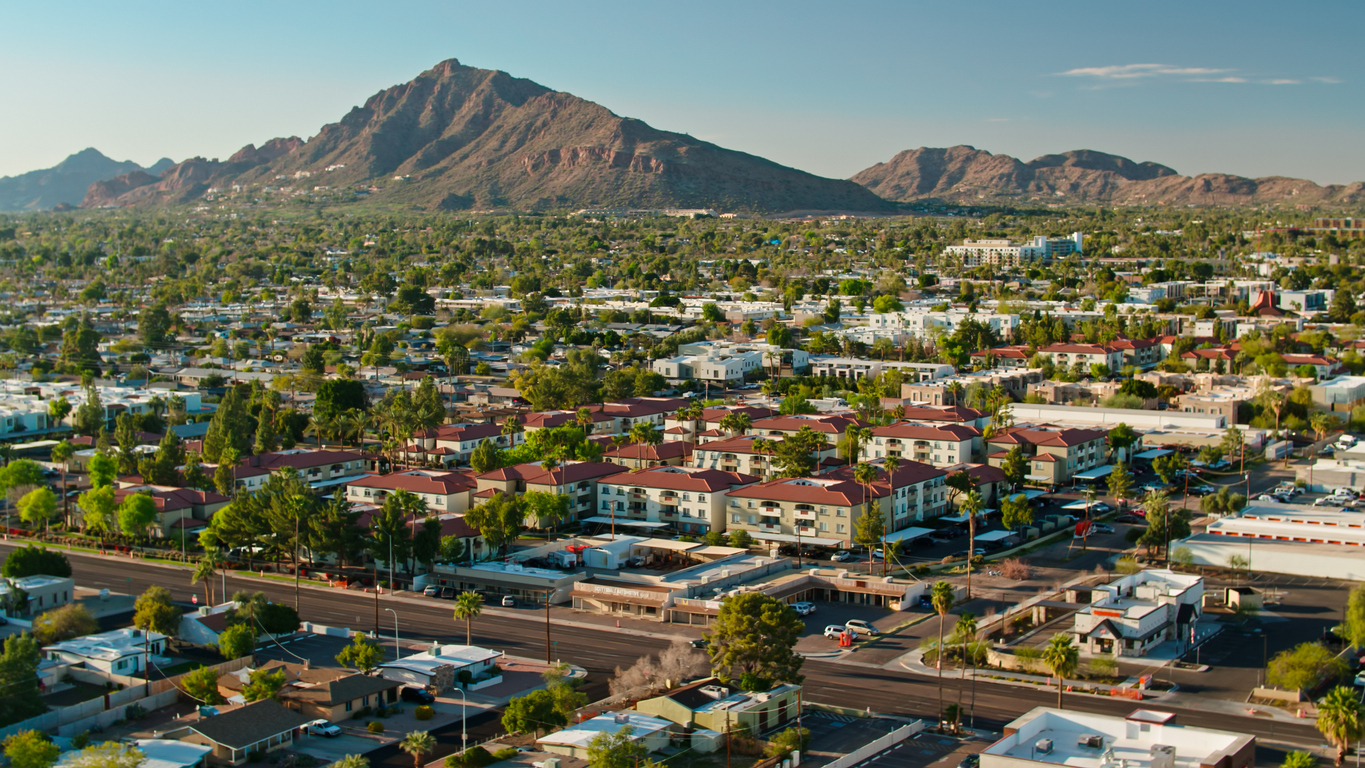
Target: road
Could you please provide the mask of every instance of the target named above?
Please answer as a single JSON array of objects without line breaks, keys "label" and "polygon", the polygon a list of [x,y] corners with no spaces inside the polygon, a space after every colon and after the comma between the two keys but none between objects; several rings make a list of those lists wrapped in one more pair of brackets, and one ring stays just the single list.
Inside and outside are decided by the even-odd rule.
[{"label": "road", "polygon": [[[808,659],[803,667],[806,700],[889,715],[933,719],[938,709],[939,688],[936,679],[895,669],[851,662]],[[617,666],[630,666],[639,656],[664,648],[663,639],[612,631],[604,627],[551,624],[554,657],[583,667],[590,672],[589,697],[598,698],[605,694],[605,681]],[[70,555],[75,581],[83,587],[100,588],[137,595],[151,585],[165,586],[176,600],[189,603],[193,590],[187,570],[121,558],[77,554]],[[484,615],[474,621],[473,642],[523,657],[544,658],[546,643],[543,613],[527,611],[511,615]],[[374,597],[356,591],[301,589],[300,613],[304,620],[326,625],[366,629],[374,627]],[[1176,709],[1182,724],[1253,733],[1262,739],[1304,746],[1320,746],[1323,740],[1311,723],[1287,723],[1192,709]],[[1056,705],[1056,689],[1036,689],[977,682],[975,697],[976,726],[996,730],[1036,705]],[[393,600],[390,604],[399,614],[403,641],[464,642],[464,623],[453,621],[451,602],[420,603]],[[228,576],[226,589],[260,591],[275,601],[292,605],[295,593],[291,584],[270,580]],[[1131,701],[1076,694],[1066,697],[1068,708],[1119,716],[1128,715],[1135,707]],[[958,700],[954,680],[944,683],[944,701]],[[16,545],[0,542],[0,554],[8,554]],[[963,701],[970,700],[970,685]]]}]

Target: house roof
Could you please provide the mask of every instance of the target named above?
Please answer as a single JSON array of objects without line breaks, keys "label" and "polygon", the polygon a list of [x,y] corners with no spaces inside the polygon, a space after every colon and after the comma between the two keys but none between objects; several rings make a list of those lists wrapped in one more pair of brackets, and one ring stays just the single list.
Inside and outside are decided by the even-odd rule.
[{"label": "house roof", "polygon": [[264,699],[211,717],[203,718],[189,725],[190,729],[212,742],[236,749],[243,749],[270,738],[293,730],[306,724],[311,719],[287,708],[273,699]]},{"label": "house roof", "polygon": [[190,509],[194,507],[229,502],[231,498],[211,491],[205,491],[189,488],[180,488],[165,486],[142,486],[115,490],[115,501],[120,504],[126,497],[140,493],[151,496],[159,513],[163,513],[182,509]]},{"label": "house roof", "polygon": [[758,477],[741,473],[709,469],[673,467],[654,467],[645,469],[640,469],[612,477],[609,482],[616,484],[671,490],[705,492],[712,492],[729,489],[736,485],[752,484],[758,481]]},{"label": "house roof", "polygon": [[693,450],[693,443],[685,441],[670,441],[652,445],[641,443],[628,443],[606,449],[603,453],[603,457],[613,457],[625,459],[640,459],[660,461],[675,458],[683,458],[691,455]]},{"label": "house roof", "polygon": [[520,480],[529,485],[564,485],[607,476],[627,471],[623,466],[608,462],[568,462],[558,465],[552,470],[546,470],[540,462],[520,464],[477,475],[478,479],[498,481]]},{"label": "house roof", "polygon": [[869,488],[852,481],[828,476],[820,476],[812,478],[790,478],[778,479],[731,490],[728,495],[732,497],[777,501],[786,501],[847,507],[864,503],[868,493],[875,499],[888,495],[889,491],[884,484],[874,484]]},{"label": "house roof", "polygon": [[469,490],[477,486],[470,472],[450,472],[422,469],[416,469],[384,475],[373,475],[352,481],[346,485],[351,486],[389,490],[402,490],[414,493],[423,493],[441,495],[449,495]]},{"label": "house roof", "polygon": [[293,686],[281,692],[281,697],[289,700],[306,701],[322,706],[333,706],[383,692],[401,685],[399,681],[393,681],[377,676],[369,676],[356,673],[312,686]]},{"label": "house roof", "polygon": [[996,434],[987,440],[987,444],[1029,444],[1043,446],[1068,447],[1095,440],[1107,436],[1107,431],[1095,429],[1064,428],[1044,423],[1044,425],[1013,427]]},{"label": "house roof", "polygon": [[753,421],[751,427],[752,431],[768,430],[786,432],[797,432],[803,427],[808,427],[817,432],[829,434],[843,434],[848,428],[863,426],[862,422],[855,418],[837,415],[822,416],[812,415],[791,415],[787,416],[775,416]]},{"label": "house roof", "polygon": [[919,424],[911,422],[902,422],[888,426],[872,428],[872,434],[877,437],[904,439],[940,440],[963,441],[972,439],[981,435],[980,430],[974,427],[958,424],[948,424],[940,426]]}]

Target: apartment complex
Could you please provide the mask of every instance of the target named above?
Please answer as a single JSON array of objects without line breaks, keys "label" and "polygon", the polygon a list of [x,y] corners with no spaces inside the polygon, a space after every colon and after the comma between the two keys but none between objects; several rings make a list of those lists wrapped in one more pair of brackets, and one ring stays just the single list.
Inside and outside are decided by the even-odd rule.
[{"label": "apartment complex", "polygon": [[699,534],[726,529],[724,517],[726,497],[731,491],[759,482],[759,477],[735,472],[712,469],[664,466],[643,469],[611,476],[601,481],[598,488],[599,502],[596,516],[611,516],[620,524],[645,523],[647,527],[672,526],[682,533]]},{"label": "apartment complex", "polygon": [[1018,446],[1027,460],[1026,482],[1037,485],[1058,486],[1068,483],[1075,474],[1100,466],[1105,462],[1107,448],[1107,431],[1102,429],[1067,428],[1049,424],[1015,426],[997,433],[986,439],[987,462],[994,467],[1001,467],[1009,450]]},{"label": "apartment complex", "polygon": [[966,240],[960,245],[949,246],[944,250],[947,255],[961,258],[964,268],[973,268],[986,265],[1010,268],[1019,267],[1035,261],[1043,261],[1073,253],[1079,254],[1083,252],[1084,235],[1077,232],[1066,238],[1049,238],[1045,236],[1035,236],[1031,242],[1025,244],[1003,239]]}]

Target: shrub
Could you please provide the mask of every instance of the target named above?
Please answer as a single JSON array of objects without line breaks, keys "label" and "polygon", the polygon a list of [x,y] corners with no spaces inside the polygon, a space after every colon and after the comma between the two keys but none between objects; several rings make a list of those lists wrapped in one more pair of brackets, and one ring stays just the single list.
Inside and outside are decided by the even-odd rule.
[{"label": "shrub", "polygon": [[467,685],[473,682],[473,675],[471,671],[467,669],[460,669],[457,674],[457,678],[458,682],[464,685]]},{"label": "shrub", "polygon": [[1002,575],[1007,578],[1014,580],[1027,580],[1031,578],[1033,574],[1031,567],[1025,559],[1017,557],[1004,559],[1000,564],[1000,570]]},{"label": "shrub", "polygon": [[422,721],[430,720],[434,715],[434,711],[432,707],[427,705],[420,705],[414,711],[415,720]]},{"label": "shrub", "polygon": [[248,754],[247,759],[248,763],[259,763],[263,761],[265,756],[263,752],[259,751],[253,751]]},{"label": "shrub", "polygon": [[507,747],[492,753],[493,759],[498,762],[515,758],[519,753],[517,749],[513,747]]},{"label": "shrub", "polygon": [[499,761],[496,757],[480,746],[476,746],[463,753],[450,754],[445,760],[445,768],[482,768]]},{"label": "shrub", "polygon": [[383,724],[378,721],[371,721],[367,726],[367,731],[374,734],[379,734],[383,733],[385,729]]},{"label": "shrub", "polygon": [[372,712],[371,707],[366,706],[352,714],[352,719],[359,720],[369,716]]}]

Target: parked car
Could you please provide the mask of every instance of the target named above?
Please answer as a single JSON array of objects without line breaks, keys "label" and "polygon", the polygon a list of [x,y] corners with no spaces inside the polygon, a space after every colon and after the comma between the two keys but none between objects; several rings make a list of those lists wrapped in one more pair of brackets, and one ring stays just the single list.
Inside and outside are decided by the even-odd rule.
[{"label": "parked car", "polygon": [[964,757],[958,764],[958,768],[979,768],[980,762],[979,754],[971,754]]},{"label": "parked car", "polygon": [[400,698],[405,701],[421,704],[431,704],[435,702],[435,696],[424,689],[409,686],[405,686],[400,692]]},{"label": "parked car", "polygon": [[694,648],[705,650],[705,649],[709,648],[709,641],[704,638],[699,639],[693,639],[688,642]]},{"label": "parked car", "polygon": [[1092,526],[1092,533],[1114,533],[1114,529],[1110,525],[1099,523],[1094,523]]},{"label": "parked car", "polygon": [[867,621],[858,619],[847,620],[844,627],[860,634],[875,635],[879,634],[877,629]]},{"label": "parked car", "polygon": [[1093,514],[1105,514],[1113,510],[1113,507],[1103,502],[1094,503],[1090,508],[1090,512]]},{"label": "parked car", "polygon": [[1129,514],[1124,514],[1115,518],[1115,522],[1126,524],[1140,524],[1145,522],[1144,518]]},{"label": "parked car", "polygon": [[805,601],[802,601],[791,604],[792,609],[800,616],[806,616],[816,612],[816,606],[811,602]]},{"label": "parked car", "polygon": [[839,550],[830,556],[830,560],[836,562],[847,562],[853,559],[850,552],[845,550]]},{"label": "parked car", "polygon": [[1283,503],[1282,499],[1272,495],[1263,493],[1256,497],[1257,501],[1272,503]]},{"label": "parked car", "polygon": [[828,638],[835,639],[839,639],[847,630],[843,625],[827,625],[823,631],[823,635]]},{"label": "parked car", "polygon": [[501,601],[501,607],[515,607],[517,603],[515,598],[511,596],[504,596]]},{"label": "parked car", "polygon": [[329,738],[335,737],[341,734],[341,729],[337,726],[324,719],[319,719],[309,722],[305,727],[305,731],[311,735]]},{"label": "parked car", "polygon": [[455,599],[456,595],[456,590],[452,587],[442,587],[439,597],[442,599]]},{"label": "parked car", "polygon": [[441,587],[435,585],[431,585],[424,588],[422,595],[429,597],[439,597]]},{"label": "parked car", "polygon": [[1217,489],[1210,485],[1206,484],[1200,484],[1189,489],[1189,495],[1201,496],[1214,494],[1217,493]]}]

